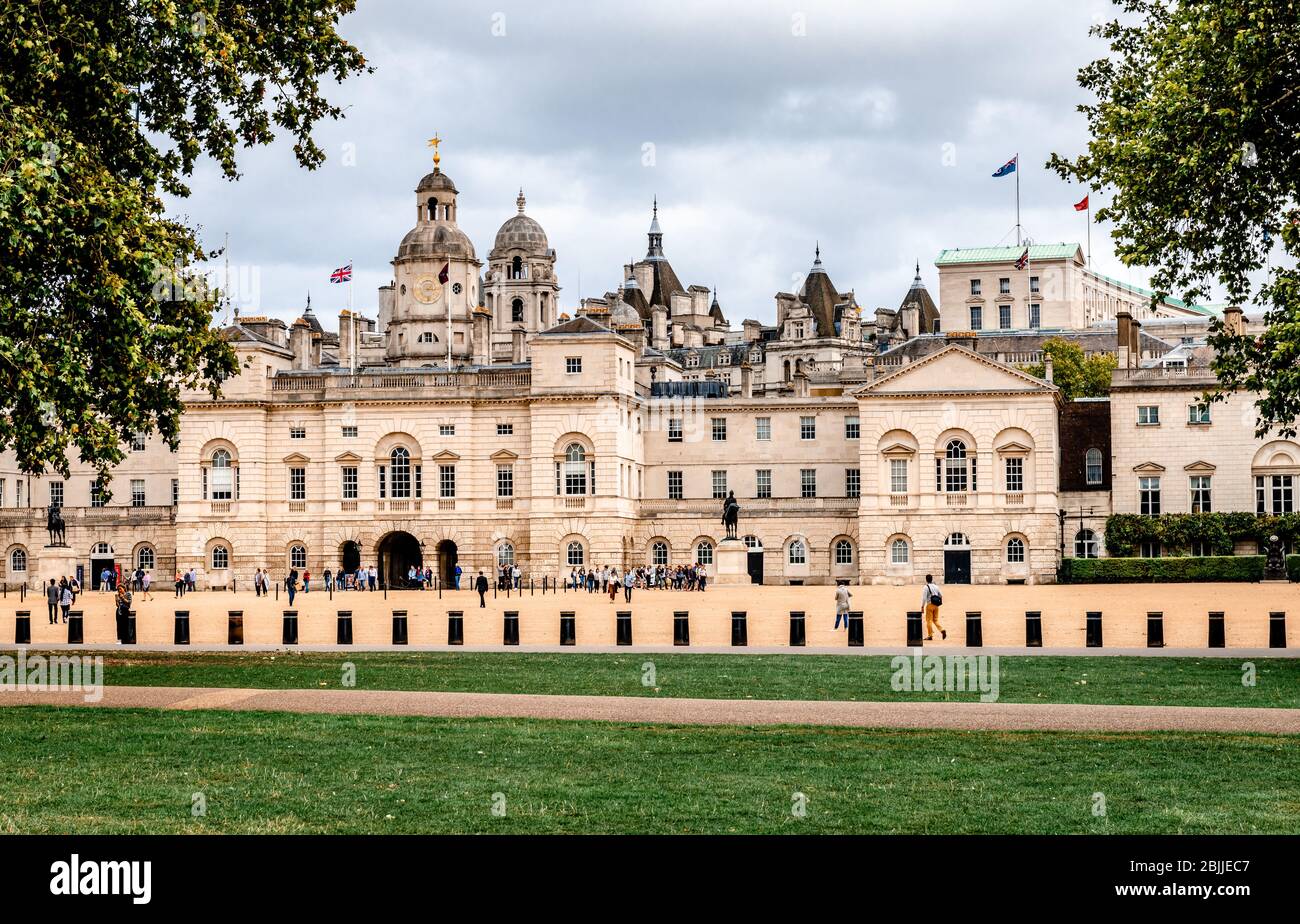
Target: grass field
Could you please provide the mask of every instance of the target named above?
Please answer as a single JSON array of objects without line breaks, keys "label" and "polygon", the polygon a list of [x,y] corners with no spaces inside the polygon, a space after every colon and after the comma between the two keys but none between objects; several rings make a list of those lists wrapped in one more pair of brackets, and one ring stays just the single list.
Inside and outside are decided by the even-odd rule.
[{"label": "grass field", "polygon": [[[704,832],[1129,833],[1300,832],[1300,749],[1293,738],[1271,736],[894,731],[844,729],[635,726],[604,723],[85,709],[31,707],[0,710],[0,826],[5,833],[360,832]],[[494,792],[504,797],[505,817],[492,815]],[[798,792],[807,797],[805,818],[793,814]],[[1094,816],[1095,792],[1104,795],[1106,815]],[[197,793],[206,801],[206,815],[192,815]]]},{"label": "grass field", "polygon": [[[364,689],[760,699],[911,700],[975,700],[979,693],[895,692],[891,687],[890,657],[862,656],[652,654],[438,653],[294,653],[260,654],[111,652],[105,656],[105,683],[115,685],[248,687],[253,688],[340,688],[345,664],[355,664],[356,687]],[[999,661],[1000,702],[1300,707],[1300,659],[1254,660],[1255,686],[1243,686],[1243,661],[1220,658],[1190,658],[1003,656]],[[654,684],[642,684],[644,663],[654,664]]]}]

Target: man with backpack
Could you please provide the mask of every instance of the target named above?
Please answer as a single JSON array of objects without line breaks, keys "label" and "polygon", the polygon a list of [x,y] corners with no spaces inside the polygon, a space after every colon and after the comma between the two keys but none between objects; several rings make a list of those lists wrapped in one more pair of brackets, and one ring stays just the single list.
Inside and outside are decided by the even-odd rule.
[{"label": "man with backpack", "polygon": [[925,641],[933,640],[933,629],[939,629],[942,639],[946,639],[946,631],[939,622],[939,608],[942,604],[942,597],[939,587],[933,583],[933,577],[930,573],[925,576],[925,584],[922,600],[926,632]]}]

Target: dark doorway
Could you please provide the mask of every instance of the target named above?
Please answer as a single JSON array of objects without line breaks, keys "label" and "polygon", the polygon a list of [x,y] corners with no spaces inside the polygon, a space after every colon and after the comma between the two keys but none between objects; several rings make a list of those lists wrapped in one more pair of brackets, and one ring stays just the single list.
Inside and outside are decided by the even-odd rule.
[{"label": "dark doorway", "polygon": [[[92,585],[91,589],[98,590],[102,588],[101,574],[106,569],[116,574],[116,564],[114,559],[110,557],[91,557],[91,575]],[[103,589],[107,589],[106,585]]]},{"label": "dark doorway", "polygon": [[764,554],[761,548],[748,550],[747,563],[747,570],[752,584],[762,584],[764,573]]},{"label": "dark doorway", "polygon": [[960,550],[946,549],[944,553],[944,568],[945,574],[944,583],[949,584],[971,584],[971,553],[970,549]]},{"label": "dark doorway", "polygon": [[343,544],[341,551],[340,568],[343,574],[355,573],[360,566],[361,562],[361,552],[360,545],[354,541],[348,541]]},{"label": "dark doorway", "polygon": [[423,568],[422,551],[419,542],[410,533],[398,531],[387,534],[379,543],[377,549],[379,578],[383,585],[391,589],[396,589],[410,586],[408,572],[411,567]]},{"label": "dark doorway", "polygon": [[437,564],[439,577],[444,587],[452,587],[456,586],[455,570],[458,559],[457,545],[450,540],[442,540],[437,547],[438,564]]}]

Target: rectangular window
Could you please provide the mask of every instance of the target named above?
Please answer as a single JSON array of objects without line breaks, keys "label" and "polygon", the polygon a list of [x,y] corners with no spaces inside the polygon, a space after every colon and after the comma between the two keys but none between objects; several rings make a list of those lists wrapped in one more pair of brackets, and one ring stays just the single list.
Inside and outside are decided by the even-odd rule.
[{"label": "rectangular window", "polygon": [[712,441],[726,441],[727,437],[727,423],[726,418],[711,418]]},{"label": "rectangular window", "polygon": [[850,468],[845,470],[845,496],[849,498],[856,498],[860,497],[861,489],[861,471],[857,468]]},{"label": "rectangular window", "polygon": [[90,492],[90,506],[93,508],[100,508],[104,507],[105,503],[103,488],[98,479],[92,481]]},{"label": "rectangular window", "polygon": [[715,499],[725,498],[727,493],[727,474],[725,470],[712,470],[712,497]]},{"label": "rectangular window", "polygon": [[1010,294],[1010,277],[1003,277],[999,279],[999,294],[1004,295]]},{"label": "rectangular window", "polygon": [[1144,515],[1157,515],[1161,513],[1160,477],[1139,477],[1139,505],[1140,513]]},{"label": "rectangular window", "polygon": [[1040,290],[1039,285],[1039,276],[1030,276],[1030,292],[1034,294],[1038,294]]},{"label": "rectangular window", "polygon": [[1137,407],[1137,421],[1138,425],[1159,425],[1159,407],[1152,405],[1145,405]]},{"label": "rectangular window", "polygon": [[358,435],[358,426],[341,426],[341,434],[342,438],[356,438]]},{"label": "rectangular window", "polygon": [[1010,329],[1012,325],[1011,320],[1011,306],[1008,304],[999,305],[999,329]]},{"label": "rectangular window", "polygon": [[860,418],[856,417],[845,417],[845,440],[858,440],[860,437]]},{"label": "rectangular window", "polygon": [[970,329],[973,331],[978,331],[982,329],[982,306],[971,306],[970,311]]},{"label": "rectangular window", "polygon": [[137,432],[132,435],[131,448],[131,452],[141,452],[145,450],[146,446],[146,435],[142,432]]},{"label": "rectangular window", "polygon": [[289,434],[291,439],[306,439],[306,427],[294,426],[290,427]]},{"label": "rectangular window", "polygon": [[1024,493],[1024,459],[1016,457],[1005,459],[1006,493]]},{"label": "rectangular window", "polygon": [[496,430],[497,436],[511,436],[514,432],[513,424],[507,423],[498,423],[496,426]]},{"label": "rectangular window", "polygon": [[381,465],[377,469],[377,481],[378,497],[382,499],[386,497],[386,476],[387,472],[386,467]]},{"label": "rectangular window", "polygon": [[771,440],[771,421],[770,417],[758,417],[756,420],[756,439],[760,441],[767,441]]},{"label": "rectangular window", "polygon": [[171,479],[171,500],[172,506],[177,506],[179,501],[179,479]]},{"label": "rectangular window", "polygon": [[64,502],[64,483],[61,481],[49,481],[49,493],[50,503],[62,506]]},{"label": "rectangular window", "polygon": [[142,507],[146,505],[146,491],[144,479],[131,479],[131,494],[133,507]]},{"label": "rectangular window", "polygon": [[456,433],[455,424],[439,424],[439,433],[440,437],[454,437]]},{"label": "rectangular window", "polygon": [[1207,425],[1211,423],[1210,410],[1209,403],[1193,403],[1188,406],[1188,423],[1192,425]]},{"label": "rectangular window", "polygon": [[577,374],[582,372],[582,358],[570,356],[565,358],[565,370],[567,374]]},{"label": "rectangular window", "polygon": [[1190,476],[1191,512],[1196,513],[1207,513],[1212,512],[1211,492],[1211,476]]},{"label": "rectangular window", "polygon": [[816,469],[801,469],[800,475],[801,479],[801,498],[816,498]]},{"label": "rectangular window", "polygon": [[1031,303],[1029,306],[1029,321],[1028,325],[1030,329],[1039,329],[1041,326],[1041,305],[1037,303]]},{"label": "rectangular window", "polygon": [[669,499],[682,499],[683,495],[683,473],[679,470],[671,470],[667,472],[667,490]]},{"label": "rectangular window", "polygon": [[681,418],[670,418],[668,421],[668,441],[679,443],[683,441],[683,426]]},{"label": "rectangular window", "polygon": [[801,440],[816,440],[816,420],[815,416],[802,416],[800,419],[800,434]]},{"label": "rectangular window", "polygon": [[1255,476],[1257,513],[1262,514],[1271,513],[1275,515],[1293,512],[1293,475],[1275,475],[1271,476]]},{"label": "rectangular window", "polygon": [[439,496],[442,498],[456,498],[456,469],[454,465],[439,465]]},{"label": "rectangular window", "polygon": [[305,468],[299,467],[294,467],[289,470],[290,477],[289,482],[290,489],[289,494],[289,499],[295,501],[305,500]]},{"label": "rectangular window", "polygon": [[514,496],[513,470],[513,464],[502,464],[497,466],[497,497],[502,498],[510,498]]},{"label": "rectangular window", "polygon": [[358,498],[359,494],[358,487],[358,468],[355,466],[345,466],[341,468],[341,497],[345,500],[354,500]]},{"label": "rectangular window", "polygon": [[5,480],[6,479],[0,478],[0,508],[3,508],[5,504],[5,489],[6,485]]},{"label": "rectangular window", "polygon": [[756,498],[764,499],[772,497],[772,473],[770,469],[761,469],[755,471],[756,479]]},{"label": "rectangular window", "polygon": [[418,498],[422,497],[422,465],[414,465],[412,469],[414,493],[414,497]]},{"label": "rectangular window", "polygon": [[981,279],[970,279],[970,296],[981,296]]},{"label": "rectangular window", "polygon": [[890,464],[890,493],[895,494],[908,494],[908,462],[904,459],[891,459]]}]

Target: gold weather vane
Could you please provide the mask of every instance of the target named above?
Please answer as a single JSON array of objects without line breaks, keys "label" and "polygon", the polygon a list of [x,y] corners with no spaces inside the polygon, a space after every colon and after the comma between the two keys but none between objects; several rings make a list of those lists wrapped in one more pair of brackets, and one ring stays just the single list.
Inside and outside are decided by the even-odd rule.
[{"label": "gold weather vane", "polygon": [[428,141],[427,146],[434,149],[433,162],[437,168],[440,163],[440,155],[438,149],[438,147],[442,140],[435,131],[435,135]]}]

